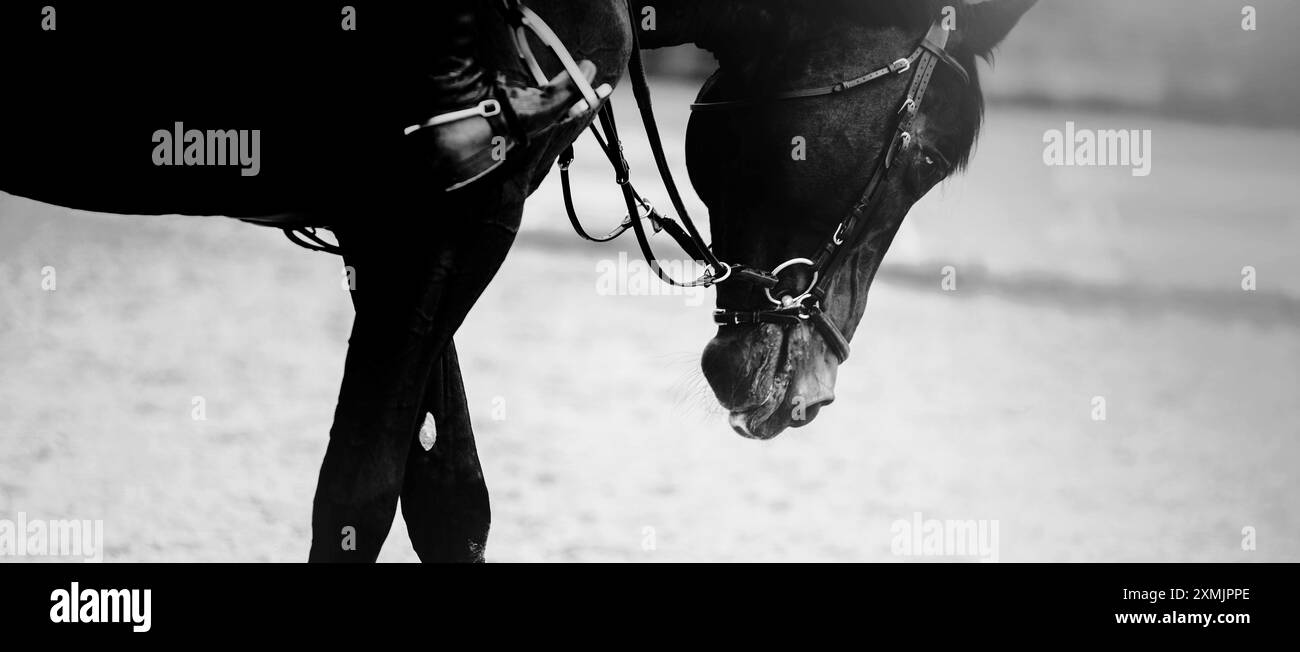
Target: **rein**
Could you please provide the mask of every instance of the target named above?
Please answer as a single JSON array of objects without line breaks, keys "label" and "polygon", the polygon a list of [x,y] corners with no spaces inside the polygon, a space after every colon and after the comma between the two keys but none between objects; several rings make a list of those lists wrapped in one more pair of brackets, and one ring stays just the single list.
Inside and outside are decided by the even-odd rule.
[{"label": "rein", "polygon": [[[611,102],[607,102],[600,111],[600,131],[593,125],[591,130],[616,171],[629,213],[621,225],[602,239],[587,234],[574,210],[568,170],[574,157],[572,147],[566,149],[560,160],[564,197],[569,218],[579,236],[598,242],[609,242],[628,230],[634,230],[643,256],[664,282],[681,287],[704,287],[742,281],[760,286],[773,307],[750,311],[716,309],[714,319],[722,327],[769,323],[787,325],[810,321],[842,364],[850,356],[849,340],[821,309],[832,281],[847,257],[847,250],[861,239],[863,231],[882,200],[880,189],[884,186],[898,151],[911,143],[913,122],[919,113],[937,64],[944,63],[969,84],[970,74],[946,50],[949,33],[936,21],[912,54],[857,77],[824,86],[780,93],[755,99],[694,103],[691,111],[739,111],[778,102],[818,98],[840,94],[890,76],[912,72],[912,81],[899,109],[892,139],[877,161],[864,191],[829,239],[812,258],[793,258],[768,271],[720,261],[705,243],[685,207],[669,167],[655,119],[635,24],[629,68],[633,90],[658,170],[681,223],[664,217],[631,186],[629,169],[618,134]],[[664,273],[649,243],[643,221],[650,221],[655,231],[666,230],[686,253],[708,266],[708,273],[693,282],[680,282]],[[799,266],[809,267],[812,280],[802,293],[773,296],[783,271]]]}]

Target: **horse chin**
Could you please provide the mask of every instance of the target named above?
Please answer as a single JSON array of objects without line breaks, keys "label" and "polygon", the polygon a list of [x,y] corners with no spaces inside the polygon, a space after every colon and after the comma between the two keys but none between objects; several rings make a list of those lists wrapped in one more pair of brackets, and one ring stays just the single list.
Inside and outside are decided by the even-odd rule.
[{"label": "horse chin", "polygon": [[723,407],[729,411],[729,424],[741,436],[752,439],[765,440],[774,438],[789,428],[805,426],[816,417],[821,408],[833,401],[836,366],[812,331],[803,327],[784,329],[770,324],[742,333],[720,333],[706,348],[703,361],[705,375]]},{"label": "horse chin", "polygon": [[774,414],[770,412],[764,416],[762,409],[745,412],[730,412],[729,417],[729,423],[734,431],[743,437],[751,439],[764,440],[773,439],[790,427],[790,423],[774,418]]}]

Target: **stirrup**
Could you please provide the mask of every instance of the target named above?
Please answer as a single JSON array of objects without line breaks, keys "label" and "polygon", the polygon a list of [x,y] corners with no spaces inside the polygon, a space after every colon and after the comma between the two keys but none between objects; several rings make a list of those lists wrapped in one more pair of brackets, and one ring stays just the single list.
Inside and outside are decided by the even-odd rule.
[{"label": "stirrup", "polygon": [[410,135],[422,129],[440,126],[477,117],[490,118],[503,114],[502,105],[499,100],[493,98],[482,101],[475,107],[434,116],[423,123],[406,127],[403,131],[404,135]]},{"label": "stirrup", "polygon": [[[529,144],[529,135],[524,131],[512,109],[504,87],[497,83],[490,87],[491,96],[468,108],[436,115],[421,123],[403,128],[404,137],[416,139],[424,137],[432,139],[428,145],[445,156],[443,172],[446,176],[444,191],[451,192],[470,185],[494,171],[506,162],[506,157],[495,154],[499,138],[504,138],[506,152]],[[453,145],[441,140],[463,128],[450,126],[467,120],[480,120],[486,121],[488,138],[452,139]]]}]

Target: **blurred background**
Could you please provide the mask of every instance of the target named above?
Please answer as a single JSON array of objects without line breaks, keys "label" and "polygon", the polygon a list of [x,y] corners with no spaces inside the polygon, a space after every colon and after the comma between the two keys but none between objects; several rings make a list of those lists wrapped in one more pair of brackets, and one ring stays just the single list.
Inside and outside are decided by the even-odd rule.
[{"label": "blurred background", "polygon": [[[891,553],[891,523],[913,518],[998,520],[1001,561],[1299,561],[1300,429],[1300,201],[1297,197],[1300,6],[1285,0],[1255,2],[1257,30],[1242,30],[1242,3],[1214,0],[1045,0],[1029,13],[982,74],[989,101],[985,129],[968,172],[939,186],[909,215],[879,276],[832,405],[810,426],[761,444],[732,434],[698,372],[698,356],[711,334],[711,295],[702,306],[682,296],[604,296],[595,291],[602,267],[630,245],[589,246],[570,234],[554,175],[529,203],[520,242],[457,338],[494,513],[489,561],[907,561]],[[220,219],[122,217],[69,211],[0,194],[0,517],[103,519],[109,561],[299,561],[307,558],[312,494],[333,410],[352,315],[337,259],[292,248],[279,233]],[[1152,174],[1134,178],[1126,168],[1046,167],[1042,135],[1069,121],[1083,128],[1152,130]],[[692,48],[655,53],[653,86],[668,151],[681,176],[687,107],[712,61]],[[574,169],[582,207],[597,230],[620,219],[620,200],[601,156],[584,140]],[[638,129],[624,127],[630,160],[650,196],[653,165]],[[399,515],[381,560],[414,561]],[[44,266],[57,268],[57,292],[41,291]],[[206,398],[207,421],[190,418],[195,395]],[[957,271],[957,291],[941,290],[942,268]],[[1246,526],[1258,532],[1256,550],[1241,548]],[[1256,290],[1242,290],[1244,267],[1256,271]],[[1094,420],[1097,396],[1106,399],[1106,420]]]}]

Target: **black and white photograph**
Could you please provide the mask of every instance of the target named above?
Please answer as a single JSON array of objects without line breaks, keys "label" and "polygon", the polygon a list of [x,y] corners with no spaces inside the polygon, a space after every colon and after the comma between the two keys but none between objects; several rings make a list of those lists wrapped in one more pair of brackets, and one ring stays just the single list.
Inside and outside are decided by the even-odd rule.
[{"label": "black and white photograph", "polygon": [[[1096,624],[1113,628],[1250,629],[1260,590],[1234,568],[1287,567],[1300,560],[1300,3],[1281,0],[449,0],[430,2],[18,2],[0,7],[0,584],[25,572],[37,621],[148,633],[150,607],[168,599],[131,578],[225,566],[254,587],[261,569],[301,563],[869,563],[892,579],[996,563],[992,577],[1097,571]],[[1187,575],[1160,586],[1125,576],[1156,565]],[[120,586],[93,582],[93,561],[119,569]]]}]

